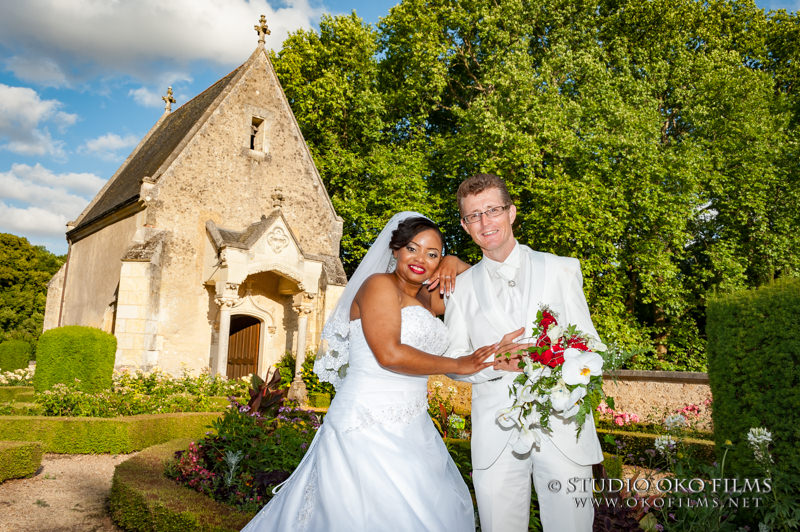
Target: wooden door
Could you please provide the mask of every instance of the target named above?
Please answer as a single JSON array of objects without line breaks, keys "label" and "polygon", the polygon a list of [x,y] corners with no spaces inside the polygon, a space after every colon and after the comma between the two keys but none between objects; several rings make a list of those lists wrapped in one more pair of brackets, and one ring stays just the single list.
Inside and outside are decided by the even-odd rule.
[{"label": "wooden door", "polygon": [[257,368],[259,351],[261,323],[258,319],[245,315],[233,315],[231,319],[228,352],[227,369],[226,373],[228,378],[236,378],[257,373]]}]

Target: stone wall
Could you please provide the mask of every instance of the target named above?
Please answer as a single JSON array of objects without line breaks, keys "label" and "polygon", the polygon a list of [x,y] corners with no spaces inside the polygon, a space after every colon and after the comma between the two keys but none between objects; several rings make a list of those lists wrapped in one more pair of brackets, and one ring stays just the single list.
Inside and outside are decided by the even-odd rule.
[{"label": "stone wall", "polygon": [[[662,423],[664,417],[689,404],[694,404],[700,406],[701,414],[696,420],[700,428],[710,429],[711,425],[710,409],[704,404],[711,396],[707,373],[689,372],[641,371],[621,370],[617,373],[616,380],[607,374],[604,379],[604,391],[615,400],[615,411],[633,413],[637,414],[642,422]],[[440,374],[429,378],[429,391],[446,397],[452,393],[452,401],[457,412],[469,412],[471,405],[471,385],[453,380]],[[455,388],[454,393],[448,388]]]}]

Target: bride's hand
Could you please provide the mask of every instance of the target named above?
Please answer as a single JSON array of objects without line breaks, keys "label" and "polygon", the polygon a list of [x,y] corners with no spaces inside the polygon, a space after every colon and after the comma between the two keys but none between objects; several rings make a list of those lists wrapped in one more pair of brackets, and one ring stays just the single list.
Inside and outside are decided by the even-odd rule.
[{"label": "bride's hand", "polygon": [[469,375],[477,372],[494,365],[494,361],[496,350],[499,344],[494,344],[480,348],[470,355],[466,355],[455,359],[458,368],[453,373],[461,375]]},{"label": "bride's hand", "polygon": [[521,372],[522,370],[519,366],[520,358],[525,355],[528,348],[534,345],[533,343],[517,343],[513,341],[519,338],[524,332],[524,326],[522,328],[509,332],[498,342],[498,346],[496,352],[496,359],[493,366],[495,370],[502,370],[514,372]]},{"label": "bride's hand", "polygon": [[440,294],[449,296],[454,291],[456,276],[469,268],[468,264],[462,261],[456,255],[446,255],[441,260],[438,267],[430,276],[427,287],[428,291],[434,291],[438,286]]}]

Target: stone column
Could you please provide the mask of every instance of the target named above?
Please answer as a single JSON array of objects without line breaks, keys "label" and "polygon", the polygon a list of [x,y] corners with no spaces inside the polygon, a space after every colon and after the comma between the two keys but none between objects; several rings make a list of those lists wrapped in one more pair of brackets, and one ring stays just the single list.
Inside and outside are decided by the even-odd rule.
[{"label": "stone column", "polygon": [[298,331],[296,351],[296,358],[295,375],[288,394],[288,398],[296,401],[301,404],[306,404],[308,399],[306,386],[302,379],[302,366],[305,361],[306,343],[306,339],[308,323],[308,317],[313,309],[311,302],[314,296],[308,293],[302,293],[296,296],[293,308],[298,314]]},{"label": "stone column", "polygon": [[213,374],[218,375],[226,376],[227,372],[228,348],[230,332],[230,327],[231,309],[238,300],[238,284],[226,283],[222,294],[215,297],[215,301],[220,307],[219,319],[218,345],[215,370]]}]

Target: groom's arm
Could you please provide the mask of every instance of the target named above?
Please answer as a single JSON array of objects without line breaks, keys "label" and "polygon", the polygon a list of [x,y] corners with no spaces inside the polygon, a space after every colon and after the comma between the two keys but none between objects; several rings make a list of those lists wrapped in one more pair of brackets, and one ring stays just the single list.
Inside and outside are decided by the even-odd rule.
[{"label": "groom's arm", "polygon": [[[471,354],[475,349],[470,339],[465,315],[456,298],[451,295],[446,307],[444,322],[447,327],[449,344],[444,356],[455,358]],[[452,379],[475,384],[481,383],[498,378],[508,373],[496,370],[490,367],[470,375],[447,375]]]},{"label": "groom's arm", "polygon": [[575,324],[579,330],[600,340],[600,338],[593,324],[588,306],[583,290],[583,281],[580,263],[577,259],[569,258],[565,261],[563,274],[565,275],[562,287],[562,295],[565,305],[566,317],[569,323]]}]

